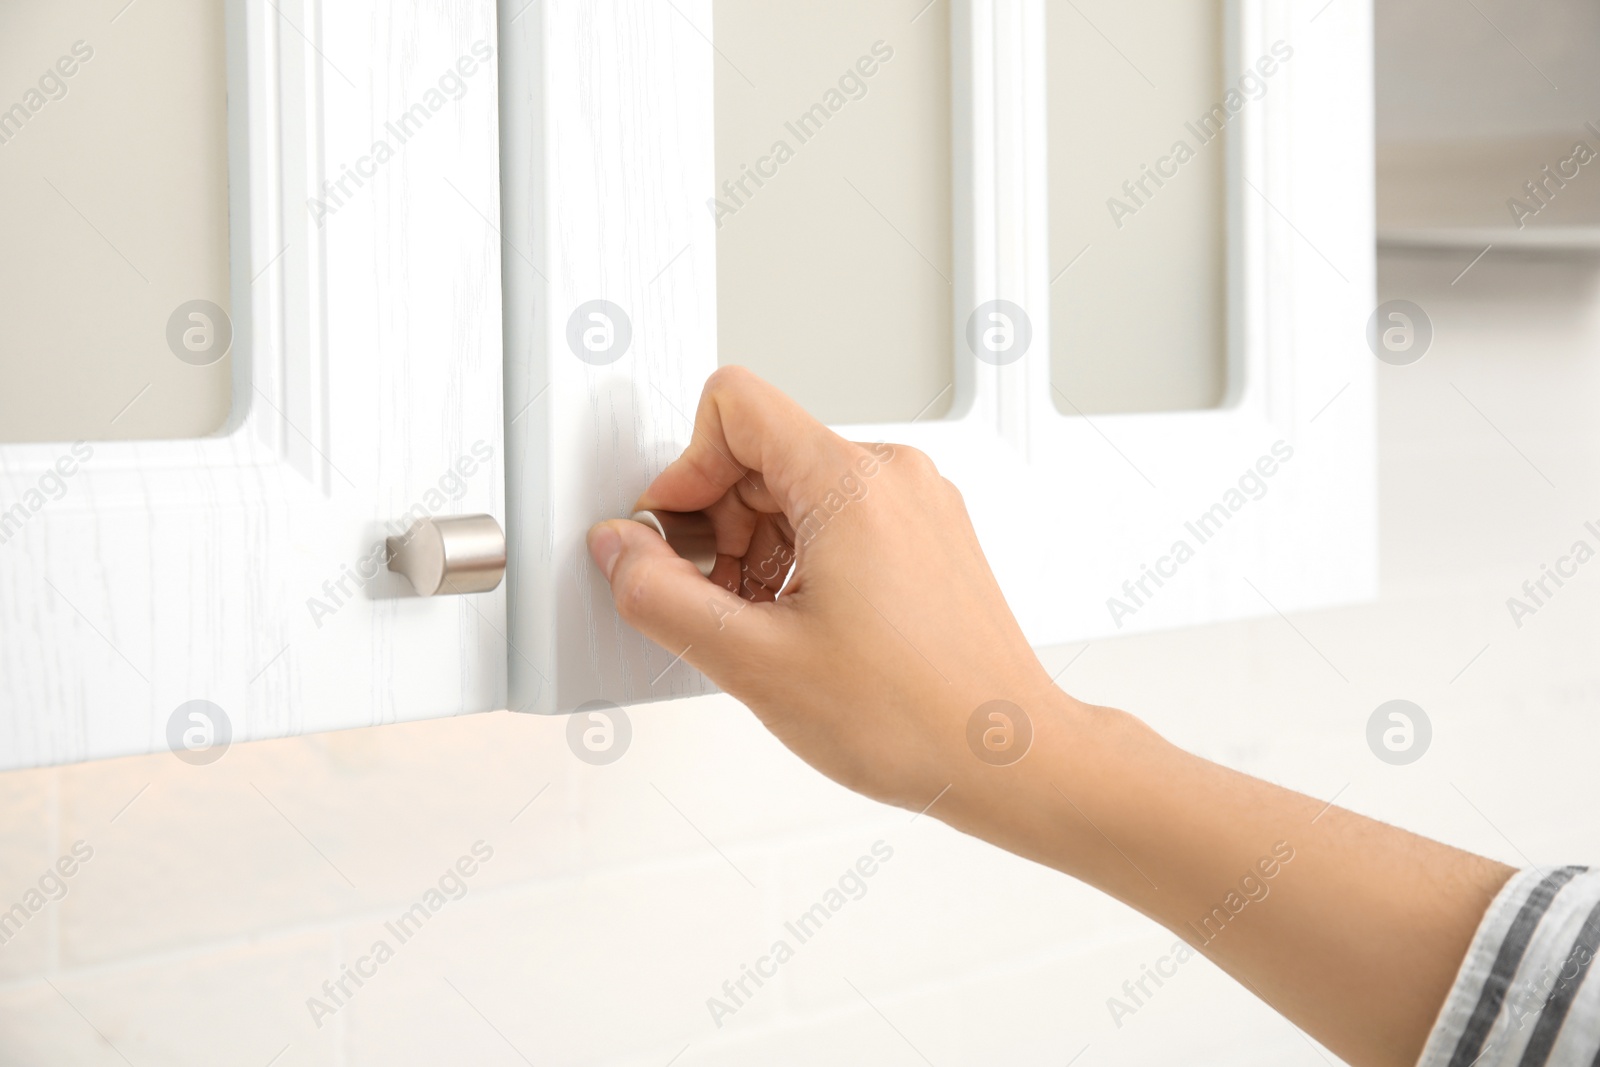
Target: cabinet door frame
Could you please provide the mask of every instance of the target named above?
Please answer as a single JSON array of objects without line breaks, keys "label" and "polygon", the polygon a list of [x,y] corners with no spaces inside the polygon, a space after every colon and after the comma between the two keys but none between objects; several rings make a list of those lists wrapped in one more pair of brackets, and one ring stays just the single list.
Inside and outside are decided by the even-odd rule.
[{"label": "cabinet door frame", "polygon": [[[1228,146],[1229,386],[1224,404],[1212,410],[1084,416],[1051,381],[1050,286],[1066,264],[1049,262],[1046,0],[957,0],[951,6],[956,160],[956,409],[962,416],[942,422],[848,428],[857,437],[903,441],[927,451],[964,494],[998,578],[1032,643],[1041,646],[1353,602],[1377,595],[1377,549],[1374,400],[1376,361],[1364,338],[1375,303],[1370,4],[1360,0],[1311,15],[1282,0],[1230,0],[1226,7],[1225,79],[1230,83],[1280,40],[1295,50],[1264,93],[1230,121]],[[1001,367],[975,358],[965,339],[971,309],[1000,297],[1030,310],[1033,343],[1023,358]],[[1187,526],[1225,501],[1264,456],[1272,473],[1259,500],[1252,495],[1202,542]],[[1280,440],[1294,453],[1289,463],[1276,462],[1272,449]],[[1182,541],[1194,552],[1180,563],[1173,550]]]},{"label": "cabinet door frame", "polygon": [[[539,0],[502,7],[502,154],[506,295],[506,385],[510,555],[508,560],[510,709],[565,713],[592,701],[628,704],[711,692],[710,682],[671,652],[663,652],[622,622],[585,547],[585,532],[596,520],[627,515],[632,501],[688,441],[702,383],[716,366],[715,230],[705,200],[713,185],[711,0],[623,0],[601,4],[572,0]],[[580,340],[590,326],[628,340],[612,352],[575,349],[569,326]]]},{"label": "cabinet door frame", "polygon": [[[440,11],[419,3],[322,4],[319,0],[227,0],[231,293],[235,372],[232,417],[215,437],[189,440],[0,445],[0,500],[18,501],[65,457],[74,460],[64,495],[29,513],[0,548],[0,770],[167,749],[170,721],[181,704],[203,699],[221,710],[215,736],[239,741],[504,707],[504,593],[420,599],[384,568],[383,541],[394,525],[425,514],[504,513],[501,378],[495,15],[492,0],[455,0]],[[435,109],[426,91],[480,40],[490,55],[460,98]],[[429,111],[408,147],[383,125],[420,101]],[[372,150],[386,137],[399,149],[379,164]],[[325,209],[342,177],[345,191],[330,215]]]},{"label": "cabinet door frame", "polygon": [[[1229,176],[1231,386],[1225,405],[1209,411],[1089,416],[1059,412],[1050,375],[1049,191],[1046,110],[1045,0],[938,0],[952,22],[955,308],[954,408],[948,419],[838,428],[856,439],[896,441],[925,450],[965,495],[983,544],[1025,632],[1036,646],[1340,604],[1376,595],[1374,357],[1364,338],[1374,303],[1370,2],[1351,0],[1310,16],[1282,0],[1234,0],[1229,8],[1227,69],[1237,72],[1282,39],[1296,50],[1267,93],[1231,121]],[[717,56],[710,0],[595,5],[546,0],[521,14],[502,13],[508,72],[506,169],[507,238],[531,251],[521,265],[508,261],[508,378],[513,496],[511,707],[561,713],[595,700],[627,704],[707,691],[706,680],[623,625],[583,546],[590,523],[624,514],[633,497],[688,441],[699,386],[716,366],[716,320],[712,81]],[[997,297],[1028,310],[1034,339],[1023,357],[1002,367],[976,358],[965,342],[969,314]],[[608,299],[630,316],[633,346],[613,363],[586,363],[567,343],[568,318],[593,299]],[[1219,507],[1202,541],[1186,525]],[[1180,540],[1192,551],[1174,563]]]}]

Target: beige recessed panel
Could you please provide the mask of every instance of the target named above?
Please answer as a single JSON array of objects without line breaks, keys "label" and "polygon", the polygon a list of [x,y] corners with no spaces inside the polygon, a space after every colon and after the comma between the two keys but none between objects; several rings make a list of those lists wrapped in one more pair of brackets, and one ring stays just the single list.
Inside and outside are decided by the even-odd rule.
[{"label": "beige recessed panel", "polygon": [[[1227,113],[1223,0],[1076,0],[1048,6],[1048,38],[1052,372],[1055,404],[1063,413],[1143,412],[1210,408],[1222,403],[1227,386],[1227,143],[1237,116]],[[1265,77],[1245,86],[1240,111],[1276,87]],[[1227,121],[1208,119],[1220,105]]]},{"label": "beige recessed panel", "polygon": [[225,55],[222,0],[154,0],[58,3],[50,0],[8,0],[0,5],[0,205],[0,442],[193,437],[209,434],[226,422],[231,401]]},{"label": "beige recessed panel", "polygon": [[937,418],[949,410],[953,393],[950,54],[948,6],[923,0],[716,0],[714,7],[717,200],[707,207],[718,215],[719,362],[746,365],[783,388],[824,421],[839,424]]}]

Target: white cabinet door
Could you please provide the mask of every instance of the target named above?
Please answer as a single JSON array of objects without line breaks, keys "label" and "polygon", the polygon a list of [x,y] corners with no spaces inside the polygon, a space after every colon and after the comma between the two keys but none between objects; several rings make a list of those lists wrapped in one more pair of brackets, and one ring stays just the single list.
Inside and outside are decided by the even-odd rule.
[{"label": "white cabinet door", "polygon": [[[1229,131],[1225,172],[1228,258],[1228,357],[1226,401],[1212,410],[1084,416],[1051,378],[1051,285],[1070,263],[1051,263],[1047,18],[1073,18],[1075,6],[1035,0],[952,0],[904,5],[903,19],[949,18],[951,47],[955,343],[952,415],[944,419],[840,428],[857,439],[901,441],[926,450],[963,492],[1007,597],[1037,645],[1349,602],[1376,593],[1376,518],[1372,397],[1375,361],[1365,336],[1374,309],[1370,4],[1359,0],[1310,9],[1281,0],[1235,0],[1220,7],[1226,90],[1216,101]],[[704,679],[624,626],[583,548],[590,523],[624,514],[633,498],[688,440],[699,386],[717,363],[713,77],[763,78],[719,51],[710,0],[547,1],[501,16],[510,87],[505,98],[507,239],[523,253],[508,265],[508,374],[513,524],[511,707],[559,713],[593,700],[631,703],[704,690]],[[1119,98],[1109,93],[1081,105],[1115,111]],[[1257,90],[1262,56],[1272,69],[1269,91]]]},{"label": "white cabinet door", "polygon": [[[231,296],[235,379],[232,418],[222,434],[194,440],[0,445],[0,769],[178,748],[190,759],[211,758],[233,741],[499,708],[506,702],[504,592],[422,599],[384,565],[384,541],[419,517],[487,513],[504,522],[496,25],[493,0],[404,1],[226,0]],[[94,4],[81,34],[105,55],[139,8]],[[116,168],[118,162],[84,153],[84,166]]]},{"label": "white cabinet door", "polygon": [[511,525],[509,666],[512,710],[567,712],[593,699],[627,703],[709,691],[703,676],[627,627],[614,612],[609,590],[584,551],[584,532],[596,520],[625,514],[640,490],[687,442],[701,386],[716,365],[715,248],[711,217],[704,205],[712,184],[711,49],[699,26],[709,26],[710,0],[597,2],[541,0],[519,10],[514,2],[502,9],[504,161],[507,303],[507,405]]}]

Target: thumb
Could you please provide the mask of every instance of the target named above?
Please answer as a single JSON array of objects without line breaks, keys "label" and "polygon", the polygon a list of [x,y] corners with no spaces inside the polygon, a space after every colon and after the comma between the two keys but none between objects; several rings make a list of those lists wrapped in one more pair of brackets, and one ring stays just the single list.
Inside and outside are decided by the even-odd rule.
[{"label": "thumb", "polygon": [[611,520],[592,527],[587,539],[591,556],[609,582],[618,612],[624,621],[670,653],[678,654],[726,688],[726,674],[750,667],[770,641],[779,621],[771,615],[773,605],[752,603],[703,577],[693,563],[679,556],[658,533],[643,524],[628,520]]}]

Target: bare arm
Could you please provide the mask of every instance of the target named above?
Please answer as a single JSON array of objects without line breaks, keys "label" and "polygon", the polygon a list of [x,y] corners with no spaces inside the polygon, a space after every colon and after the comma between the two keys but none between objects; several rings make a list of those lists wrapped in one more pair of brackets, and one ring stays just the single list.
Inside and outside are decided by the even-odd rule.
[{"label": "bare arm", "polygon": [[1085,881],[1142,911],[1202,951],[1272,1006],[1354,1065],[1414,1064],[1482,915],[1511,869],[1206,762],[1169,745],[1129,714],[1076,701],[1053,686],[1008,610],[975,538],[959,493],[914,449],[846,442],[750,373],[729,368],[708,382],[691,445],[643,495],[639,507],[709,512],[716,524],[719,558],[709,582],[642,525],[614,520],[591,530],[589,545],[628,623],[701,669],[752,710],[777,737],[824,774],[871,797],[939,817],[957,828]]}]

